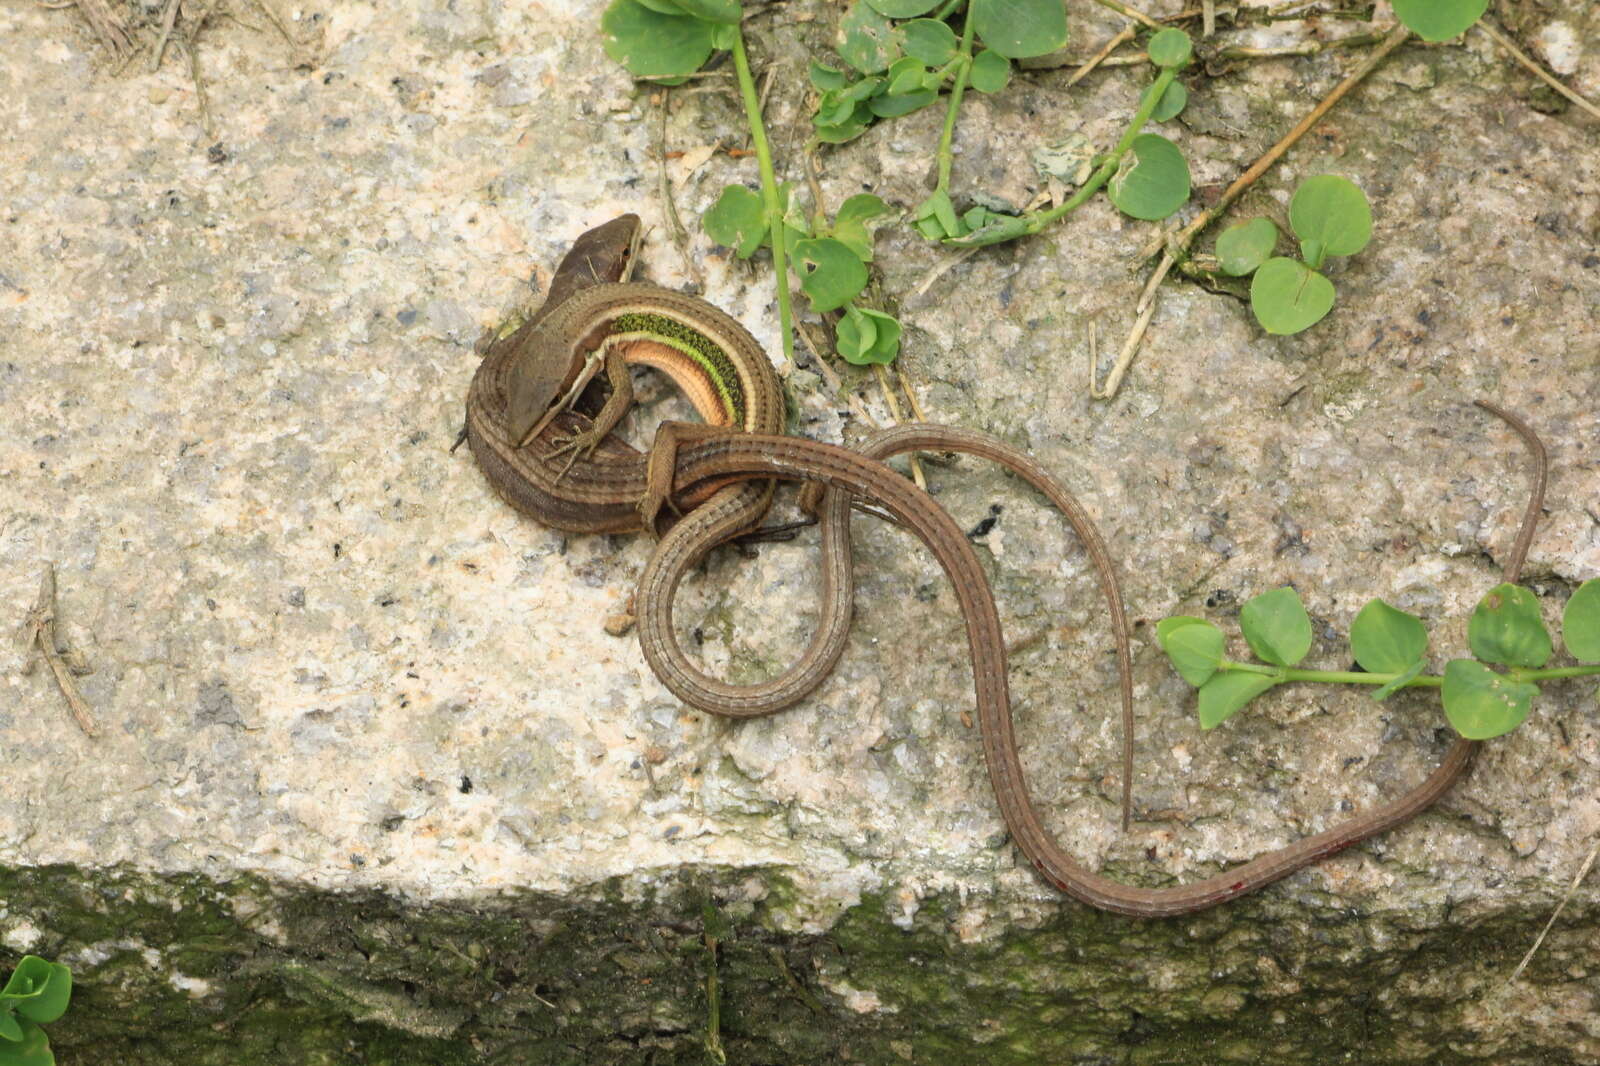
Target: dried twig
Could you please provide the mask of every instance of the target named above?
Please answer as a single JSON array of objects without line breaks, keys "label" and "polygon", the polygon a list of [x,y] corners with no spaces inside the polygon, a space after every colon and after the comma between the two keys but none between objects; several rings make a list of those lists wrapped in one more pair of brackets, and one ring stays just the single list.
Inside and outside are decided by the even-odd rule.
[{"label": "dried twig", "polygon": [[174,43],[186,57],[195,91],[203,129],[208,138],[214,138],[215,132],[202,73],[199,66],[197,50],[189,39],[180,39]]},{"label": "dried twig", "polygon": [[795,324],[796,331],[804,345],[810,353],[814,363],[834,394],[843,397],[850,408],[865,424],[873,429],[883,428],[881,424],[867,409],[854,392],[846,388],[842,379],[821,354],[819,346],[811,335],[808,325],[798,319]]},{"label": "dried twig", "polygon": [[77,0],[77,6],[103,44],[117,57],[133,50],[134,43],[126,22],[110,6],[107,0]]},{"label": "dried twig", "polygon": [[1114,50],[1135,37],[1137,30],[1131,24],[1112,37],[1102,49],[1078,68],[1066,81],[1065,88],[1074,85],[1097,67],[1104,63]]},{"label": "dried twig", "polygon": [[[55,632],[56,608],[56,587],[53,566],[47,565],[42,579],[38,599],[24,621],[24,636],[27,642],[38,646],[52,672],[75,720],[82,731],[91,738],[98,736],[99,730],[88,704],[81,695],[73,678],[74,671],[67,661],[65,653],[58,647]],[[77,672],[88,672],[82,668]]]},{"label": "dried twig", "polygon": [[950,254],[931,267],[923,278],[911,291],[911,296],[918,297],[924,295],[939,278],[950,269],[969,258],[978,251],[979,247],[969,247]]},{"label": "dried twig", "polygon": [[301,59],[302,45],[291,33],[287,25],[272,6],[269,0],[255,0],[256,4],[268,18],[290,46],[297,62]]},{"label": "dried twig", "polygon": [[[886,370],[882,364],[874,364],[874,369],[883,395],[893,420],[897,425],[905,420]],[[909,459],[910,468],[913,480],[919,489],[926,491],[927,487],[925,476],[916,453],[912,452]]]},{"label": "dried twig", "polygon": [[1546,936],[1593,866],[1600,853],[1600,843],[1597,843],[1588,855],[1556,908],[1528,951],[1511,974],[1502,985],[1502,989],[1515,982],[1533,958]]},{"label": "dried twig", "polygon": [[920,422],[927,422],[928,418],[922,408],[907,376],[897,361],[896,370],[899,385],[906,398],[916,420]]},{"label": "dried twig", "polygon": [[1231,61],[1307,57],[1338,49],[1362,47],[1379,43],[1384,39],[1381,33],[1367,34],[1353,34],[1330,40],[1314,40],[1276,48],[1257,48],[1241,46],[1233,46],[1221,49],[1212,58],[1219,61]]},{"label": "dried twig", "polygon": [[1600,109],[1572,90],[1543,69],[1540,65],[1517,48],[1513,42],[1484,18],[1476,24],[1479,29],[1510,54],[1523,66],[1561,95],[1579,106],[1595,118],[1600,118]]},{"label": "dried twig", "polygon": [[168,0],[164,14],[161,32],[154,50],[150,68],[152,72],[158,71],[169,39],[176,22],[181,0]]}]

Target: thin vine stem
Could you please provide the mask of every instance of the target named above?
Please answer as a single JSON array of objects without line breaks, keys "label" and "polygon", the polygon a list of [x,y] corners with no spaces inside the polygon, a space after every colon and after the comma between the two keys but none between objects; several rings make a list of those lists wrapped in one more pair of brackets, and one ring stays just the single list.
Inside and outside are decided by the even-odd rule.
[{"label": "thin vine stem", "polygon": [[975,22],[969,10],[966,14],[959,46],[958,58],[959,62],[947,105],[947,111],[938,148],[938,175],[936,192],[948,193],[953,166],[953,136],[960,105],[965,89],[971,65],[973,43],[975,32]]},{"label": "thin vine stem", "polygon": [[[1224,660],[1217,668],[1221,671],[1231,671],[1270,676],[1282,682],[1301,682],[1386,685],[1400,677],[1400,673],[1371,673],[1355,671],[1330,671],[1289,668]],[[1511,680],[1528,682],[1600,675],[1600,665],[1537,669],[1510,667],[1504,676]],[[1445,678],[1440,675],[1418,675],[1398,687],[1441,687]]]},{"label": "thin vine stem", "polygon": [[787,363],[793,364],[793,330],[782,205],[759,99],[751,72],[741,29],[733,35],[732,55],[761,179],[763,203],[767,219],[777,284],[777,297],[782,348]]}]

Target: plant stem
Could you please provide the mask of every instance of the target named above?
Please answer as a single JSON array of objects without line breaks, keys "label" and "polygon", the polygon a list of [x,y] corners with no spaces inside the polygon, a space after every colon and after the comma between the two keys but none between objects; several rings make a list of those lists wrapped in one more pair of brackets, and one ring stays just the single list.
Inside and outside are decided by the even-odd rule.
[{"label": "plant stem", "polygon": [[705,980],[705,992],[707,1000],[707,1023],[704,1042],[704,1046],[710,1058],[720,1066],[728,1061],[720,1037],[720,996],[718,984],[718,939],[708,934],[703,937],[707,956],[707,970]]},{"label": "plant stem", "polygon": [[[1355,671],[1327,671],[1291,668],[1223,660],[1218,670],[1250,673],[1273,677],[1281,683],[1290,681],[1382,685],[1388,684],[1401,675],[1397,673],[1371,673]],[[1437,687],[1442,685],[1443,677],[1436,675],[1419,675],[1400,687]]]},{"label": "plant stem", "polygon": [[787,362],[793,364],[793,335],[782,206],[758,96],[749,65],[741,28],[734,36],[732,54],[761,179],[763,202],[767,219],[777,283],[777,295],[782,349]]},{"label": "plant stem", "polygon": [[938,149],[938,174],[936,192],[948,193],[953,163],[952,141],[957,116],[966,85],[971,63],[975,24],[969,10],[965,18],[960,42],[954,81],[947,106],[947,112]]},{"label": "plant stem", "polygon": [[[1222,660],[1218,670],[1250,673],[1273,677],[1281,682],[1305,682],[1359,684],[1379,686],[1388,684],[1401,675],[1397,673],[1372,673],[1356,671],[1330,671],[1290,668]],[[1588,676],[1600,676],[1600,665],[1539,669],[1509,668],[1504,676],[1514,681],[1529,682]],[[1440,687],[1444,680],[1442,675],[1418,675],[1400,687]]]}]

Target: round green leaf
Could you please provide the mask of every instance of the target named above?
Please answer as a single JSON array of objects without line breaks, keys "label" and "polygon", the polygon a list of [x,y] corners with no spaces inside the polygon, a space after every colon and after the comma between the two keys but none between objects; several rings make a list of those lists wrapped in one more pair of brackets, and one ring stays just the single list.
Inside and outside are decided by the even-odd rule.
[{"label": "round green leaf", "polygon": [[839,353],[847,362],[859,365],[858,361],[876,342],[877,328],[875,322],[858,308],[852,305],[847,307],[836,328],[836,346]]},{"label": "round green leaf", "polygon": [[1538,685],[1514,681],[1473,660],[1457,659],[1447,664],[1443,679],[1441,698],[1447,718],[1459,734],[1467,739],[1482,740],[1502,735],[1514,728],[1525,719],[1538,692]]},{"label": "round green leaf", "polygon": [[1268,663],[1288,667],[1294,666],[1308,653],[1312,640],[1311,623],[1298,594],[1292,588],[1282,587],[1257,595],[1241,608],[1240,625],[1245,639],[1257,656]]},{"label": "round green leaf", "polygon": [[824,92],[819,102],[815,121],[819,125],[833,125],[847,121],[853,116],[858,105],[870,99],[885,89],[886,79],[882,77],[866,77],[837,89]]},{"label": "round green leaf", "polygon": [[23,1020],[19,1022],[21,1038],[19,1043],[0,1043],[0,1063],[4,1066],[55,1066],[55,1061],[44,1032],[34,1022]]},{"label": "round green leaf", "polygon": [[973,88],[983,93],[992,93],[1002,91],[1008,83],[1011,71],[1010,60],[991,48],[979,53],[974,57],[969,73],[969,81]]},{"label": "round green leaf", "polygon": [[1585,581],[1573,594],[1569,600],[1563,613],[1562,636],[1568,653],[1582,662],[1600,662],[1600,579]]},{"label": "round green leaf", "polygon": [[875,310],[858,308],[852,305],[847,307],[845,315],[840,321],[837,332],[837,347],[841,356],[854,365],[888,364],[898,355],[902,330],[900,323],[890,315]]},{"label": "round green leaf", "polygon": [[1253,699],[1277,684],[1276,678],[1251,672],[1230,672],[1218,673],[1199,688],[1198,713],[1202,729],[1209,730],[1219,724]]},{"label": "round green leaf", "polygon": [[1553,654],[1553,644],[1541,618],[1538,602],[1531,590],[1504,582],[1486,594],[1476,607],[1469,621],[1468,640],[1473,654],[1482,661],[1528,668],[1541,668]]},{"label": "round green leaf", "polygon": [[1350,628],[1350,644],[1354,658],[1368,673],[1397,673],[1407,670],[1421,659],[1426,649],[1427,635],[1424,625],[1415,616],[1395,608],[1380,599],[1373,599],[1358,613]]},{"label": "round green leaf", "polygon": [[1177,81],[1172,81],[1166,88],[1160,100],[1151,114],[1151,119],[1158,122],[1167,121],[1181,113],[1188,101],[1188,94],[1185,86]]},{"label": "round green leaf", "polygon": [[847,245],[862,262],[871,262],[873,257],[872,234],[868,221],[890,212],[890,208],[881,198],[869,193],[861,193],[848,198],[840,207],[827,234]]},{"label": "round green leaf", "polygon": [[939,0],[867,0],[880,14],[893,19],[911,19],[925,14],[938,5]]},{"label": "round green leaf", "polygon": [[1487,8],[1488,0],[1393,0],[1393,10],[1400,21],[1424,40],[1433,42],[1446,40],[1463,32],[1479,19]]},{"label": "round green leaf", "polygon": [[1159,31],[1152,36],[1147,47],[1147,54],[1154,65],[1164,68],[1182,67],[1191,60],[1193,52],[1192,41],[1187,33],[1180,29],[1168,27]]},{"label": "round green leaf", "polygon": [[1134,138],[1118,172],[1108,183],[1108,194],[1115,205],[1126,214],[1138,219],[1157,220],[1165,218],[1180,208],[1189,195],[1190,178],[1186,163],[1179,149],[1170,140],[1155,134],[1143,134]]},{"label": "round green leaf", "polygon": [[[71,993],[71,975],[67,966],[30,955],[20,961],[5,989],[7,995],[27,989],[27,993],[13,1002],[17,1013],[34,1022],[44,1024],[57,1020],[66,1011]],[[20,978],[22,987],[14,989]]]},{"label": "round green leaf", "polygon": [[899,55],[899,46],[893,35],[892,24],[864,0],[857,0],[840,20],[841,39],[837,49],[841,57],[852,67],[864,74],[876,74],[885,71]]},{"label": "round green leaf", "polygon": [[1180,67],[1186,65],[1191,59],[1193,52],[1192,42],[1188,34],[1180,29],[1168,27],[1159,31],[1152,36],[1147,47],[1147,52],[1152,63],[1159,67],[1166,68]]},{"label": "round green leaf", "polygon": [[637,77],[680,77],[697,71],[712,52],[714,24],[697,18],[664,14],[647,8],[636,0],[613,0],[601,18],[602,44],[607,55]]},{"label": "round green leaf", "polygon": [[1269,218],[1257,218],[1230,226],[1218,237],[1216,251],[1223,272],[1232,276],[1244,276],[1254,271],[1271,256],[1278,237],[1278,228]]},{"label": "round green leaf", "polygon": [[871,123],[873,116],[869,106],[864,103],[856,107],[848,119],[832,125],[817,125],[814,130],[814,136],[820,143],[839,144],[849,141],[860,135]]},{"label": "round green leaf", "polygon": [[1222,632],[1215,626],[1205,620],[1188,616],[1174,616],[1162,620],[1156,627],[1157,639],[1175,668],[1186,682],[1197,688],[1205,684],[1216,672],[1222,660],[1225,642]]},{"label": "round green leaf", "polygon": [[890,213],[891,209],[883,199],[872,193],[860,193],[847,198],[841,205],[836,214],[835,224],[839,225],[864,223],[873,218]]},{"label": "round green leaf", "polygon": [[[1332,174],[1310,177],[1300,184],[1292,197],[1289,211],[1291,226],[1302,242],[1315,242],[1322,255],[1347,256],[1360,251],[1371,239],[1372,218],[1367,198],[1358,186],[1344,178]],[[1320,261],[1307,258],[1313,267],[1320,265]]]},{"label": "round green leaf", "polygon": [[842,307],[865,287],[868,277],[866,266],[843,242],[830,238],[801,240],[794,246],[795,268],[801,279],[801,288],[807,295],[814,311],[821,313]]},{"label": "round green leaf", "polygon": [[897,319],[886,313],[864,308],[863,314],[877,321],[877,339],[872,348],[862,356],[867,363],[889,364],[896,358],[900,349],[902,327]]},{"label": "round green leaf", "polygon": [[763,202],[759,194],[742,185],[729,185],[724,188],[717,201],[702,217],[702,224],[708,236],[718,244],[731,248],[739,258],[748,258],[759,249],[767,236],[768,228]]},{"label": "round green leaf", "polygon": [[1067,28],[1064,4],[1059,0],[971,0],[969,17],[973,19],[978,37],[991,49],[1005,57],[1017,59],[1043,55],[1061,48],[1067,42]]},{"label": "round green leaf", "polygon": [[842,89],[849,83],[849,76],[846,72],[840,71],[812,60],[809,66],[809,80],[813,87],[821,92]]},{"label": "round green leaf", "polygon": [[8,1008],[0,1006],[0,1062],[3,1062],[6,1050],[4,1042],[18,1043],[23,1040],[23,1031],[18,1021]]},{"label": "round green leaf", "polygon": [[919,61],[912,57],[902,57],[891,64],[886,74],[887,80],[887,92],[893,94],[903,94],[923,90],[927,68]]},{"label": "round green leaf", "polygon": [[941,67],[955,57],[958,45],[956,36],[949,26],[942,21],[930,19],[917,19],[900,24],[896,30],[902,48],[905,54],[931,67]]},{"label": "round green leaf", "polygon": [[1255,273],[1251,287],[1251,305],[1258,322],[1270,333],[1283,335],[1297,333],[1313,325],[1328,313],[1336,298],[1331,281],[1296,260],[1284,257],[1275,257],[1267,260]]}]

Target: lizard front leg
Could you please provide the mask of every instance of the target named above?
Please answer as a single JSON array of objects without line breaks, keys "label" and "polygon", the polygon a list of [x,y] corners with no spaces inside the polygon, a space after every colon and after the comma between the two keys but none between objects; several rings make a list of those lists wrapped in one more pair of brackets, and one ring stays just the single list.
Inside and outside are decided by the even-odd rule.
[{"label": "lizard front leg", "polygon": [[[546,455],[546,459],[553,459],[570,452],[571,456],[560,476],[564,475],[579,458],[588,458],[620,422],[634,402],[631,374],[622,351],[615,347],[607,346],[595,355],[603,362],[610,393],[600,411],[592,420],[589,428],[553,442],[557,446]],[[581,376],[568,395],[541,422],[539,429],[561,410],[570,408],[593,375],[591,371]]]}]

